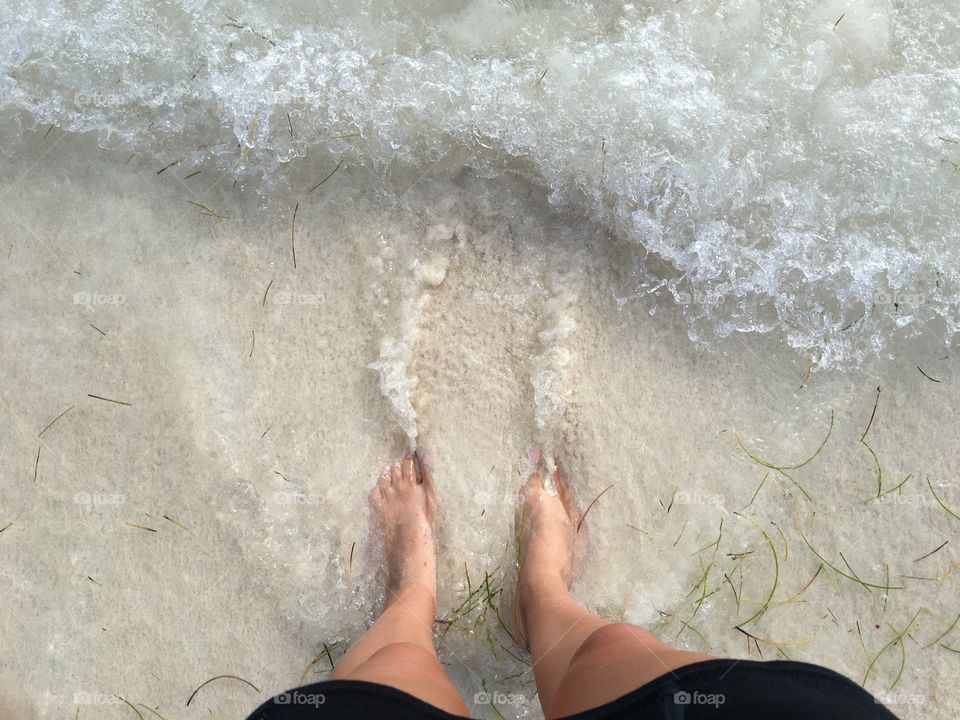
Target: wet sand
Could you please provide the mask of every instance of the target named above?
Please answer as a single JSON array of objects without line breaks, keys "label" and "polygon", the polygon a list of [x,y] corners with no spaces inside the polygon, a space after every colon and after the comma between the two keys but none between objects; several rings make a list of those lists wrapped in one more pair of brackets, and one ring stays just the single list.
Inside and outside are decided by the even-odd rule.
[{"label": "wet sand", "polygon": [[[242,717],[271,694],[323,675],[345,646],[363,631],[380,602],[364,500],[380,466],[412,445],[434,454],[441,502],[439,610],[446,621],[488,571],[494,579],[510,564],[515,492],[543,451],[560,457],[585,504],[614,485],[590,510],[591,558],[575,590],[587,607],[605,616],[641,624],[681,647],[740,657],[789,658],[825,664],[865,684],[903,718],[954,718],[960,711],[955,687],[960,629],[942,636],[959,613],[957,521],[933,496],[958,513],[956,352],[923,337],[895,346],[893,356],[856,371],[808,372],[808,361],[768,338],[738,335],[704,351],[692,347],[674,301],[637,286],[634,252],[585,218],[550,210],[541,192],[518,181],[483,181],[464,173],[453,183],[397,176],[386,187],[363,170],[343,168],[315,194],[291,193],[264,201],[230,180],[157,167],[93,148],[88,138],[68,136],[52,147],[29,136],[8,175],[18,179],[0,203],[5,234],[0,261],[0,455],[3,459],[0,556],[6,612],[1,615],[0,707],[21,718],[125,718],[132,712],[117,696],[175,718]],[[518,701],[497,708],[506,717],[541,717],[531,673],[487,606],[445,625],[440,654],[469,702],[483,686]],[[811,457],[829,432],[817,457],[786,476],[752,461],[741,448],[785,469]],[[191,692],[210,677],[241,676],[261,691],[228,679],[208,684],[186,708]],[[490,706],[472,706],[478,717],[494,717]]]}]

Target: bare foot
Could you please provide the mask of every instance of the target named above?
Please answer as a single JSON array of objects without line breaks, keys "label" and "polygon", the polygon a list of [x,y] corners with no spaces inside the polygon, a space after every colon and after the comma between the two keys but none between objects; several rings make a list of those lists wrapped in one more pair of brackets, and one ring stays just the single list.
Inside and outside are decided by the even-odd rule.
[{"label": "bare foot", "polygon": [[421,466],[419,482],[415,457],[408,453],[402,460],[397,460],[382,472],[375,487],[369,495],[371,510],[384,542],[387,577],[387,606],[412,595],[421,600],[425,592],[435,603],[436,587],[436,553],[433,534],[435,510],[433,485],[428,469]]},{"label": "bare foot", "polygon": [[523,519],[521,556],[519,569],[517,601],[519,608],[519,619],[523,631],[526,608],[533,602],[554,592],[564,592],[570,588],[578,567],[578,560],[585,554],[586,526],[577,527],[582,517],[566,478],[558,468],[551,479],[557,492],[554,496],[546,490],[538,473],[531,475],[521,492],[523,503]]}]

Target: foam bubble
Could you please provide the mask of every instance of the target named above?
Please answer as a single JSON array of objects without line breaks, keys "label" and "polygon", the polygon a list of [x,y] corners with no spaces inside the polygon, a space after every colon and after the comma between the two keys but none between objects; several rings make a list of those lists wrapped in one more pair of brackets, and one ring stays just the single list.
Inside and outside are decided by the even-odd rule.
[{"label": "foam bubble", "polygon": [[[692,340],[704,344],[738,332],[774,333],[821,364],[850,364],[882,351],[891,335],[935,330],[946,341],[960,329],[960,238],[955,219],[960,213],[960,47],[950,34],[960,23],[960,8],[938,7],[936,23],[924,3],[744,0],[736,3],[586,4],[478,1],[418,7],[390,0],[329,3],[320,21],[306,1],[249,3],[233,17],[206,0],[157,3],[106,1],[95,8],[42,1],[8,3],[0,12],[5,39],[0,106],[16,123],[4,129],[3,147],[10,149],[19,133],[53,124],[67,131],[96,133],[104,146],[128,148],[160,163],[210,164],[268,193],[301,193],[320,162],[363,166],[381,178],[407,167],[413,183],[426,172],[452,179],[465,167],[490,179],[520,174],[551,198],[636,244],[638,285],[666,287],[683,306]],[[923,296],[915,308],[877,303],[878,293]]]}]

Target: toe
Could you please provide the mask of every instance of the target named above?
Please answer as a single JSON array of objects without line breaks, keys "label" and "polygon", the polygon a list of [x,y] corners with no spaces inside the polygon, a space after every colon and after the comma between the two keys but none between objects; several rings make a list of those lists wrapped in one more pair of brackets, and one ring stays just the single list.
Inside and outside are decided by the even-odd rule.
[{"label": "toe", "polygon": [[543,493],[543,483],[538,472],[534,471],[530,476],[521,491],[522,498],[529,503],[539,498]]},{"label": "toe", "polygon": [[562,472],[559,466],[557,466],[552,475],[552,482],[558,496],[566,507],[568,505],[570,498],[570,491],[565,474]]},{"label": "toe", "polygon": [[397,485],[401,482],[402,478],[401,461],[396,459],[390,467],[390,473],[391,485]]},{"label": "toe", "polygon": [[429,490],[432,486],[432,473],[433,453],[427,453],[422,456],[418,453],[414,453],[415,467],[418,471],[417,481]]},{"label": "toe", "polygon": [[391,482],[391,473],[390,466],[386,466],[382,469],[378,479],[378,487],[382,489],[390,486]]},{"label": "toe", "polygon": [[540,489],[542,486],[542,482],[538,471],[534,471],[528,478],[525,488],[533,490]]},{"label": "toe", "polygon": [[384,493],[379,485],[372,489],[368,495],[368,502],[373,506],[377,506],[381,503],[384,498]]},{"label": "toe", "polygon": [[558,493],[559,498],[568,514],[574,521],[578,521],[581,515],[579,506],[573,490],[566,475],[558,465],[553,476],[554,485]]},{"label": "toe", "polygon": [[401,470],[402,482],[405,484],[414,485],[417,481],[413,457],[411,453],[407,453],[404,457],[401,464]]}]

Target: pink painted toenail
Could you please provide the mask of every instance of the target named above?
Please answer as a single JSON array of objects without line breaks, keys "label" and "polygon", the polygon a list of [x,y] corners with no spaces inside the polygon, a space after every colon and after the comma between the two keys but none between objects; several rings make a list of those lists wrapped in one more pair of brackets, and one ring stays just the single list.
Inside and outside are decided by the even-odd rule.
[{"label": "pink painted toenail", "polygon": [[531,461],[535,463],[539,463],[542,458],[542,454],[540,450],[535,450],[530,453],[530,457]]}]

